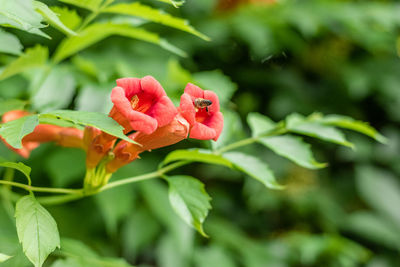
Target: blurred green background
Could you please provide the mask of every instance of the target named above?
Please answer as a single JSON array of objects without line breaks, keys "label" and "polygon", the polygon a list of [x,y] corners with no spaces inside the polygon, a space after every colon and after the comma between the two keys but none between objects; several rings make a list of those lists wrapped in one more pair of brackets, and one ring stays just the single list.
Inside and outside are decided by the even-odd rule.
[{"label": "blurred green background", "polygon": [[[171,97],[177,102],[187,81],[193,82],[204,88],[217,91],[221,99],[225,120],[224,141],[233,141],[249,134],[245,119],[249,112],[259,112],[279,122],[294,111],[306,115],[316,111],[326,114],[341,114],[369,122],[390,140],[386,146],[364,136],[349,133],[349,140],[357,145],[355,150],[311,140],[318,161],[330,163],[327,168],[316,171],[307,170],[279,157],[262,147],[254,146],[244,148],[269,163],[278,178],[287,188],[281,191],[270,190],[239,173],[216,166],[195,164],[175,172],[189,174],[202,180],[212,199],[213,208],[204,226],[210,238],[204,238],[187,226],[175,214],[167,202],[167,185],[161,181],[147,181],[111,190],[92,197],[60,206],[47,207],[58,223],[61,236],[68,239],[64,243],[76,249],[87,246],[103,257],[122,257],[135,266],[185,267],[190,266],[200,267],[329,266],[358,266],[379,267],[400,266],[400,61],[399,57],[400,7],[398,1],[308,0],[290,1],[251,1],[257,3],[234,5],[235,1],[189,0],[178,9],[152,0],[143,2],[189,20],[194,27],[212,39],[207,41],[177,30],[150,23],[144,27],[158,32],[170,42],[187,53],[187,57],[179,57],[154,45],[122,37],[110,37],[84,50],[53,68],[46,82],[33,94],[31,90],[35,77],[42,70],[35,70],[0,81],[0,98],[30,99],[35,110],[67,108],[108,113],[110,107],[109,94],[117,78],[151,75],[157,78]],[[80,187],[85,171],[84,152],[46,144],[35,150],[25,163],[32,167],[33,184],[62,187]],[[30,266],[19,249],[14,225],[5,202],[0,207],[0,251],[17,256],[0,266]],[[123,178],[154,170],[167,152],[184,147],[209,147],[210,143],[188,140],[173,146],[143,154],[141,159],[121,169],[113,179]],[[38,43],[48,46],[51,54],[64,36],[52,28],[44,28],[52,40],[14,30],[8,30],[17,35],[26,48]],[[21,161],[1,144],[0,157]],[[0,61],[3,65],[11,60],[9,56],[1,54]],[[52,266],[73,266],[64,261]],[[88,12],[78,8],[79,15],[84,16]],[[43,1],[49,4],[64,5],[54,1]],[[56,258],[52,257],[47,263],[49,267]]]}]

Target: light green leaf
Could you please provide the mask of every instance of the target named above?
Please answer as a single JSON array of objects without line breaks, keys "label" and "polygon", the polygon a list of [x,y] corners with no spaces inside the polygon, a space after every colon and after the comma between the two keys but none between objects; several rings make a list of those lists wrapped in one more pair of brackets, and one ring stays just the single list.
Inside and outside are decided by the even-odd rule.
[{"label": "light green leaf", "polygon": [[28,166],[27,166],[21,162],[15,163],[17,162],[1,162],[0,160],[0,167],[12,168],[17,170],[23,173],[26,178],[30,181],[30,176],[31,168]]},{"label": "light green leaf", "polygon": [[247,119],[247,123],[248,123],[252,133],[252,136],[255,137],[264,134],[268,132],[276,127],[276,123],[274,122],[269,118],[268,117],[261,114],[259,113],[253,112],[248,114]]},{"label": "light green leaf", "polygon": [[232,164],[227,160],[222,157],[222,156],[214,154],[209,150],[200,149],[196,149],[194,150],[177,150],[173,151],[167,155],[163,162],[164,165],[170,163],[174,161],[193,161],[214,164],[226,166],[230,168],[232,167]]},{"label": "light green leaf", "polygon": [[57,0],[64,3],[69,4],[83,8],[93,11],[97,11],[101,5],[103,1],[104,0]]},{"label": "light green leaf", "polygon": [[4,138],[8,144],[15,148],[20,149],[23,147],[21,142],[22,138],[33,131],[35,127],[39,124],[38,117],[37,115],[31,115],[29,116],[22,117],[18,119],[10,121],[1,125],[0,132],[0,136]]},{"label": "light green leaf", "polygon": [[21,198],[16,204],[16,209],[15,213],[16,221],[16,226],[19,240],[22,244],[23,250],[28,259],[37,267],[41,267],[44,262],[50,253],[53,252],[56,248],[60,248],[60,238],[56,222],[47,210],[42,207],[36,200],[33,195],[29,195]]},{"label": "light green leaf", "polygon": [[23,48],[19,40],[16,36],[1,29],[0,30],[0,41],[1,39],[0,46],[0,52],[5,53],[7,53],[15,55],[20,55]]},{"label": "light green leaf", "polygon": [[70,29],[75,30],[81,25],[82,19],[77,13],[77,11],[72,9],[68,9],[67,7],[53,6],[49,8],[54,12],[54,13],[58,15],[59,19],[64,25]]},{"label": "light green leaf", "polygon": [[50,73],[46,78],[36,93],[32,96],[32,100],[33,106],[35,110],[44,111],[59,109],[63,108],[67,108],[71,101],[74,95],[76,87],[76,83],[71,71],[69,68],[66,68],[57,66],[53,68]]},{"label": "light green leaf", "polygon": [[361,166],[356,168],[356,185],[360,195],[364,200],[367,203],[377,211],[383,214],[389,218],[398,226],[400,232],[400,186],[399,179],[395,177],[389,172],[368,166]]},{"label": "light green leaf", "polygon": [[23,110],[27,103],[27,101],[25,101],[17,99],[9,99],[5,100],[0,100],[0,116],[9,111],[16,110]]},{"label": "light green leaf", "polygon": [[155,44],[156,44],[167,50],[182,56],[186,56],[184,52],[161,38],[155,33],[139,28],[124,24],[104,23],[95,23],[86,28],[77,36],[72,36],[64,40],[59,46],[55,54],[54,59],[57,62],[77,53],[82,50],[112,35],[117,35],[137,39]]},{"label": "light green leaf", "polygon": [[211,207],[210,202],[211,198],[204,189],[204,184],[192,177],[180,175],[178,176],[172,176],[166,178],[169,184],[169,199],[172,206],[175,211],[185,222],[199,231],[203,236],[207,237],[203,229],[202,225]]},{"label": "light green leaf", "polygon": [[287,117],[286,122],[286,126],[289,131],[296,133],[301,134],[320,139],[326,141],[338,144],[352,148],[354,148],[353,144],[347,141],[343,133],[337,129],[333,127],[322,124],[315,121],[308,120],[302,116],[298,114],[292,114]]},{"label": "light green leaf", "polygon": [[192,27],[187,20],[175,17],[169,14],[138,2],[134,2],[132,3],[119,3],[105,8],[102,12],[119,14],[135,16],[168,26],[190,33],[199,37],[205,40],[209,40],[209,38],[203,34],[199,32]]},{"label": "light green leaf", "polygon": [[109,134],[117,137],[132,143],[137,143],[126,136],[123,132],[123,127],[111,118],[105,114],[94,112],[79,111],[67,110],[58,110],[56,111],[48,112],[39,115],[40,119],[48,117],[54,117],[62,121],[68,121],[82,126],[91,126],[99,129]]},{"label": "light green leaf", "polygon": [[0,74],[0,80],[2,80],[17,74],[34,67],[39,67],[45,64],[48,57],[48,49],[39,45],[37,45],[32,48],[28,48],[25,53],[15,60],[6,66]]},{"label": "light green leaf", "polygon": [[336,126],[342,128],[348,129],[359,132],[368,136],[369,136],[382,143],[386,143],[387,139],[366,122],[355,120],[353,118],[345,116],[339,115],[328,115],[326,116],[321,118],[316,121],[320,121],[324,124]]},{"label": "light green leaf", "polygon": [[322,168],[327,165],[324,163],[320,163],[315,160],[311,150],[311,146],[303,141],[300,137],[289,135],[283,135],[281,136],[276,136],[266,137],[260,138],[258,142],[264,145],[273,151],[277,154],[286,158],[305,168],[314,169]]},{"label": "light green leaf", "polygon": [[39,29],[45,27],[45,25],[41,24],[42,16],[34,10],[33,4],[32,0],[15,0],[11,1],[7,0],[0,0],[0,24],[7,27],[11,27],[19,29],[35,34],[45,37],[50,39],[50,37]]},{"label": "light green leaf", "polygon": [[33,1],[33,5],[35,9],[36,10],[41,14],[48,23],[59,30],[67,35],[75,35],[77,34],[62,23],[62,22],[56,14],[45,4],[41,2],[37,1]]},{"label": "light green leaf", "polygon": [[0,263],[4,262],[13,257],[14,256],[5,255],[7,254],[0,253]]},{"label": "light green leaf", "polygon": [[274,189],[282,189],[285,187],[279,184],[278,184],[271,169],[270,169],[268,165],[257,158],[256,157],[239,152],[228,152],[223,154],[223,157],[231,162],[236,168],[245,173],[264,184],[267,188]]},{"label": "light green leaf", "polygon": [[185,3],[185,0],[158,0],[158,1],[170,4],[174,6],[176,8],[177,8]]}]

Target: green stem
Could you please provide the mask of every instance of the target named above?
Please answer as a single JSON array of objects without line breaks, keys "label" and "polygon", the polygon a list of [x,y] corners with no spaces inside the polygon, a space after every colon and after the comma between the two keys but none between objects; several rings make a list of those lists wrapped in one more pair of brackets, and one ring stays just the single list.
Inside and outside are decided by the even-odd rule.
[{"label": "green stem", "polygon": [[59,188],[39,187],[32,186],[15,182],[3,180],[0,180],[0,184],[3,184],[11,186],[18,187],[24,189],[28,191],[43,192],[53,193],[68,194],[77,194],[82,192],[82,189],[73,189]]}]

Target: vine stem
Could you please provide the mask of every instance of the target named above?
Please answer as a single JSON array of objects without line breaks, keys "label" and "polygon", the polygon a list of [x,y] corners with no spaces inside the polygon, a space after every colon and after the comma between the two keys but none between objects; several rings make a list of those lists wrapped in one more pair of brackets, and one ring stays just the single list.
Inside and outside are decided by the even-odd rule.
[{"label": "vine stem", "polygon": [[3,184],[11,186],[18,187],[24,189],[28,191],[43,192],[53,193],[70,194],[75,194],[82,193],[82,189],[73,189],[59,188],[39,187],[28,185],[16,182],[4,180],[0,180],[0,184]]}]

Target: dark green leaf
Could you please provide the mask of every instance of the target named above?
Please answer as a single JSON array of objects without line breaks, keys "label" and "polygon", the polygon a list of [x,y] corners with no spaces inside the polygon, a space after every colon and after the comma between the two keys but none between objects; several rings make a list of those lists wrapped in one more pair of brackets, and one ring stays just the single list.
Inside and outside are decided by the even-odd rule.
[{"label": "dark green leaf", "polygon": [[32,194],[27,196],[23,197],[17,202],[15,214],[18,237],[22,245],[24,253],[28,258],[36,267],[40,267],[44,262],[50,253],[54,251],[56,248],[60,248],[60,240],[56,222],[55,221],[47,210],[42,207],[36,200]]},{"label": "dark green leaf", "polygon": [[23,173],[28,180],[30,180],[30,176],[31,168],[20,162],[16,163],[17,162],[4,162],[0,161],[0,167],[12,168],[17,170]]},{"label": "dark green leaf", "polygon": [[34,46],[36,47],[26,49],[26,52],[6,66],[0,74],[0,80],[2,80],[32,68],[37,67],[43,66],[46,62],[48,55],[48,49],[39,45]]},{"label": "dark green leaf", "polygon": [[176,150],[168,154],[164,160],[163,164],[167,164],[174,161],[193,161],[213,164],[222,165],[232,168],[232,164],[227,160],[222,157],[222,156],[214,154],[209,150],[203,150],[196,149],[194,150]]},{"label": "dark green leaf", "polygon": [[253,112],[248,114],[247,119],[247,123],[248,123],[252,133],[252,136],[255,137],[264,134],[268,132],[276,127],[276,123],[274,122],[269,118],[259,113]]},{"label": "dark green leaf", "polygon": [[204,184],[192,177],[180,175],[178,176],[172,176],[166,178],[169,184],[169,199],[172,206],[175,211],[185,222],[199,231],[203,236],[207,237],[203,229],[202,225],[211,207],[210,202],[211,199],[204,188]]},{"label": "dark green leaf", "polygon": [[278,184],[271,169],[270,169],[268,165],[257,158],[256,157],[239,152],[228,152],[223,154],[223,157],[231,162],[237,168],[241,171],[245,173],[264,184],[267,188],[274,189],[282,189],[283,187],[282,185]]},{"label": "dark green leaf", "polygon": [[278,136],[264,137],[259,139],[259,142],[269,148],[277,154],[286,158],[294,162],[303,167],[311,169],[316,169],[325,167],[327,165],[324,163],[320,163],[315,160],[313,155],[311,149],[310,145],[306,143],[299,137],[288,135],[281,135],[283,136]]},{"label": "dark green leaf", "polygon": [[22,117],[18,119],[10,121],[1,125],[0,132],[0,136],[4,138],[8,144],[15,148],[20,149],[23,147],[21,142],[22,138],[33,131],[35,127],[39,124],[38,115],[31,115],[29,116]]},{"label": "dark green leaf", "polygon": [[0,52],[5,53],[7,53],[15,55],[20,55],[23,48],[19,40],[16,36],[1,29],[0,30],[0,41],[1,39],[0,46]]},{"label": "dark green leaf", "polygon": [[126,136],[123,132],[123,127],[111,118],[105,114],[94,112],[79,111],[65,110],[59,110],[46,113],[40,114],[40,118],[52,117],[60,120],[74,123],[78,125],[85,126],[91,126],[99,129],[109,134],[117,137],[132,143],[137,143]]},{"label": "dark green leaf", "polygon": [[9,111],[16,110],[23,110],[27,103],[27,102],[22,100],[16,99],[9,99],[5,100],[0,100],[0,116]]}]

